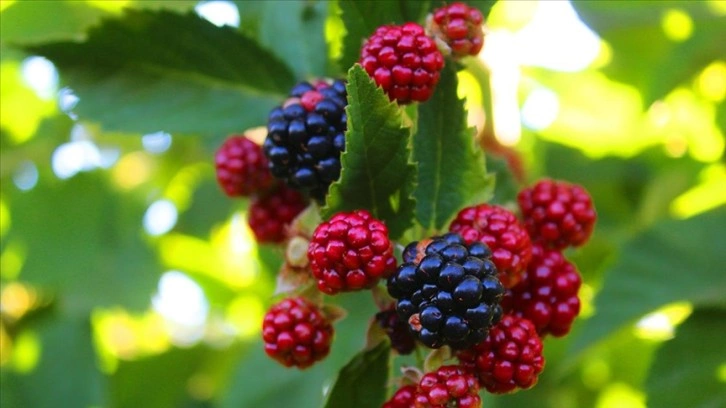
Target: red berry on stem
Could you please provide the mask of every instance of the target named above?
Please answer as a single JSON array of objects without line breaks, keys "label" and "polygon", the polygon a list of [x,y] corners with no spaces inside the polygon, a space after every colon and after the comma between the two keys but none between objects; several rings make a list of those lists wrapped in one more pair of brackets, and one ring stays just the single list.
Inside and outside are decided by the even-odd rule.
[{"label": "red berry on stem", "polygon": [[581,278],[575,266],[567,260],[560,251],[547,249],[540,244],[533,244],[533,255],[521,282],[508,291],[502,300],[502,306],[504,311],[530,320],[535,326],[540,336],[551,334],[557,337],[566,335],[570,330],[572,323],[579,313],[580,309],[580,303],[578,292],[581,285]]},{"label": "red berry on stem", "polygon": [[308,259],[319,289],[326,294],[335,294],[341,291],[352,291],[372,287],[382,278],[386,278],[395,271],[396,265],[392,244],[388,236],[388,230],[384,223],[372,217],[370,213],[364,210],[359,210],[348,213],[337,213],[329,221],[321,223],[315,230],[308,249]]},{"label": "red berry on stem", "polygon": [[478,241],[487,245],[492,250],[492,259],[499,272],[498,276],[505,288],[510,288],[518,283],[531,257],[531,242],[528,234],[512,212],[502,207],[486,204],[479,205],[465,208],[460,211],[450,225],[449,230],[462,235],[467,244]]},{"label": "red berry on stem", "polygon": [[228,138],[216,152],[215,157],[216,174],[218,182],[226,194],[231,197],[245,196],[267,190],[273,185],[274,179],[268,168],[268,162],[262,151],[262,148],[244,136],[236,135]]},{"label": "red berry on stem", "polygon": [[479,385],[475,376],[468,372],[462,366],[450,365],[441,367],[435,371],[426,374],[421,378],[414,397],[414,408],[421,408],[457,407],[462,408],[481,408],[481,400],[478,394],[479,390]]},{"label": "red berry on stem", "polygon": [[262,330],[265,352],[272,358],[287,367],[293,366],[303,369],[322,359],[328,355],[334,332],[331,324],[316,305],[301,297],[285,299],[271,308],[264,317]]},{"label": "red berry on stem", "polygon": [[480,11],[463,3],[456,2],[442,7],[434,11],[433,15],[427,19],[427,30],[431,35],[444,43],[450,48],[451,52],[454,57],[463,57],[469,55],[476,55],[481,51],[484,40],[484,34],[482,25],[484,18]]},{"label": "red berry on stem", "polygon": [[591,196],[582,186],[561,181],[545,179],[540,181],[533,186],[522,190],[517,197],[526,228],[533,240],[542,242],[546,246],[559,249],[569,246],[579,246],[587,242],[593,231],[597,216]]},{"label": "red berry on stem", "polygon": [[412,408],[416,391],[416,385],[408,385],[400,388],[394,394],[390,399],[383,404],[382,408]]},{"label": "red berry on stem", "polygon": [[526,389],[535,385],[539,375],[544,367],[545,361],[542,354],[543,346],[534,326],[529,320],[511,315],[505,315],[498,324],[491,328],[489,334],[485,340],[472,348],[460,352],[457,356],[462,365],[478,376],[480,385],[486,388],[489,392],[499,394],[511,392],[517,389]]},{"label": "red berry on stem", "polygon": [[444,59],[437,47],[435,41],[424,33],[424,28],[415,23],[407,23],[400,26],[388,25],[379,27],[365,42],[361,50],[360,64],[379,86],[383,88],[391,100],[396,100],[403,105],[414,101],[423,102],[430,98],[434,88],[439,80],[440,72],[444,65]]},{"label": "red berry on stem", "polygon": [[279,184],[276,188],[263,196],[252,199],[248,211],[248,222],[258,242],[267,243],[280,243],[286,238],[285,231],[287,227],[307,205],[307,200],[298,192],[287,187],[283,184]]}]

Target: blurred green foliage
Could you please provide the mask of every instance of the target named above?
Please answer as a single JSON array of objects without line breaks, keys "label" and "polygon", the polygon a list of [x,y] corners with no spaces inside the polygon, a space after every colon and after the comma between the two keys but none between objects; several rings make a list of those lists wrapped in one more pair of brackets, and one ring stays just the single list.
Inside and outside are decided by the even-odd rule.
[{"label": "blurred green foliage", "polygon": [[[380,401],[380,384],[402,364],[415,363],[414,357],[396,358],[389,370],[386,345],[360,355],[369,321],[376,310],[369,293],[344,294],[331,299],[349,311],[339,324],[332,353],[326,360],[304,372],[284,369],[264,355],[259,337],[261,318],[271,302],[283,249],[255,243],[245,223],[246,200],[229,201],[216,186],[211,156],[226,135],[265,125],[266,114],[298,79],[344,75],[356,59],[359,42],[380,24],[422,19],[440,1],[235,1],[241,27],[218,27],[194,14],[197,1],[3,1],[0,5],[0,96],[0,404],[4,407],[322,407],[346,406],[352,387],[376,389],[369,401]],[[355,106],[387,123],[393,135],[401,118],[416,131],[412,154],[425,164],[426,134],[452,133],[446,161],[467,163],[458,176],[436,161],[420,182],[436,191],[439,177],[467,179],[451,198],[435,194],[437,214],[430,213],[424,201],[409,209],[401,231],[416,220],[426,229],[439,230],[460,206],[485,197],[506,205],[521,186],[499,151],[487,151],[486,170],[497,178],[493,188],[483,169],[476,180],[472,174],[484,164],[467,143],[467,126],[476,126],[479,135],[498,137],[523,159],[526,184],[545,176],[581,183],[592,193],[600,219],[589,245],[567,252],[584,276],[582,315],[567,338],[545,340],[547,366],[536,388],[508,396],[485,396],[486,407],[725,407],[726,361],[720,339],[726,331],[726,253],[721,235],[726,222],[726,161],[724,150],[726,79],[726,9],[721,1],[575,1],[574,10],[599,37],[597,55],[581,70],[554,70],[516,58],[503,65],[501,55],[515,55],[519,36],[548,6],[530,1],[470,1],[488,13],[489,31],[483,57],[466,61],[458,76],[447,70],[432,103],[399,113],[356,78],[363,93]],[[555,116],[544,126],[527,125],[526,107],[533,95],[544,90],[556,96]],[[358,193],[352,173],[337,186],[335,208],[345,208]],[[401,197],[427,197],[403,176]],[[194,310],[197,288],[209,306]],[[364,145],[371,135],[360,129],[354,140]],[[151,209],[170,204],[176,211],[155,214]],[[375,166],[368,156],[348,160]],[[65,87],[81,98],[74,106]],[[513,76],[508,95],[500,86]],[[557,21],[539,34],[558,30]],[[58,78],[42,58],[53,62]],[[516,115],[505,115],[508,102]],[[164,289],[176,277],[174,290]],[[404,155],[399,168],[409,168]]]}]

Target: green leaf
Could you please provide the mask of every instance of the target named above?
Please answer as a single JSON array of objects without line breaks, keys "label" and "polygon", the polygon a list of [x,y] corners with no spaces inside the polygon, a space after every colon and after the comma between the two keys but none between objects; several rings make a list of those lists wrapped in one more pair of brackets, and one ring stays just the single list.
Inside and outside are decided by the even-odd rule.
[{"label": "green leaf", "polygon": [[322,1],[312,2],[305,0],[297,0],[293,1],[286,1],[282,8],[278,2],[264,2],[265,7],[262,16],[259,38],[261,44],[272,51],[293,69],[298,79],[308,79],[312,77],[323,77],[326,73],[327,58],[326,57],[328,50],[325,38],[325,23],[328,7],[327,2]]},{"label": "green leaf", "polygon": [[428,229],[440,230],[462,208],[469,204],[473,196],[486,190],[491,183],[491,178],[487,177],[483,153],[475,147],[474,130],[467,127],[467,115],[463,101],[457,95],[457,87],[458,83],[456,71],[452,64],[448,64],[441,73],[441,78],[430,100],[419,106],[418,132],[413,136],[413,159],[418,165],[418,184],[414,193],[416,201],[416,217],[420,224]]},{"label": "green leaf", "polygon": [[605,277],[604,284],[595,301],[596,314],[584,323],[580,336],[576,338],[574,347],[579,350],[608,335],[629,322],[664,305],[679,301],[690,301],[696,306],[726,305],[726,275],[723,270],[726,260],[726,243],[723,239],[723,227],[726,223],[726,206],[683,221],[670,220],[657,223],[653,228],[637,236],[625,245],[619,260]]},{"label": "green leaf", "polygon": [[3,42],[32,41],[41,41],[78,38],[84,30],[108,13],[85,2],[73,1],[50,1],[46,2],[16,1],[2,11],[2,23],[0,27],[0,36]]},{"label": "green leaf", "polygon": [[409,129],[402,127],[402,117],[401,112],[395,102],[390,102],[382,89],[377,86],[360,65],[357,64],[349,70],[347,87],[349,104],[346,109],[348,121],[348,129],[346,133],[346,149],[341,158],[342,169],[340,179],[331,185],[326,201],[327,206],[322,209],[323,218],[328,218],[337,212],[364,209],[370,210],[375,217],[384,221],[388,227],[392,237],[397,237],[411,225],[415,203],[411,195],[414,184],[415,168],[409,161],[411,152],[408,146]]},{"label": "green leaf", "polygon": [[12,211],[12,223],[23,228],[12,228],[8,234],[8,241],[17,243],[28,252],[18,278],[58,296],[62,309],[72,313],[86,313],[95,306],[123,306],[133,310],[145,310],[148,306],[161,269],[153,253],[142,239],[142,222],[146,203],[113,191],[100,172],[79,174],[66,181],[51,180],[40,183],[32,190],[22,195],[13,195],[9,201]]},{"label": "green leaf", "polygon": [[[611,46],[613,53],[612,60],[604,70],[611,78],[637,86],[643,91],[645,105],[649,106],[653,101],[664,96],[677,86],[692,77],[714,60],[726,58],[726,51],[715,38],[724,38],[726,34],[726,27],[717,11],[704,2],[680,1],[640,1],[632,2],[610,1],[578,1],[572,3],[581,18]],[[675,11],[685,13],[691,21],[692,33],[681,41],[675,41],[667,36],[663,26],[663,21],[667,13]]]},{"label": "green leaf", "polygon": [[[102,406],[105,398],[105,378],[97,368],[90,323],[87,318],[73,319],[55,315],[53,319],[39,321],[20,335],[34,345],[38,347],[39,359],[36,365],[26,374],[3,372],[2,379],[3,385],[11,395],[3,397],[3,408],[17,408],[23,407],[52,408],[60,405],[78,407]],[[5,402],[11,404],[6,407]]]},{"label": "green leaf", "polygon": [[658,350],[646,384],[649,406],[662,407],[716,408],[726,406],[726,389],[723,382],[723,370],[726,365],[726,359],[723,348],[723,336],[726,331],[726,310],[697,310],[677,330],[675,338],[667,342]]},{"label": "green leaf", "polygon": [[285,96],[294,82],[293,74],[279,59],[230,27],[218,27],[192,13],[181,15],[166,11],[129,10],[121,18],[105,20],[103,24],[90,30],[84,43],[60,42],[25,47],[27,51],[47,57],[59,68],[62,79],[72,87],[81,99],[75,110],[80,117],[101,122],[107,129],[135,132],[164,130],[171,132],[233,132],[264,123],[268,111]]},{"label": "green leaf", "polygon": [[218,351],[204,346],[196,346],[192,348],[173,348],[161,354],[130,361],[121,361],[110,380],[109,393],[111,401],[110,406],[119,408],[130,407],[144,408],[171,407],[181,407],[183,402],[190,399],[188,390],[195,379],[204,378],[206,387],[217,387],[214,380],[232,369],[239,351],[236,346]]},{"label": "green leaf", "polygon": [[385,400],[386,392],[386,385],[388,380],[390,360],[390,342],[382,342],[373,349],[361,352],[357,355],[340,371],[324,407],[329,408],[365,408],[381,406]]}]

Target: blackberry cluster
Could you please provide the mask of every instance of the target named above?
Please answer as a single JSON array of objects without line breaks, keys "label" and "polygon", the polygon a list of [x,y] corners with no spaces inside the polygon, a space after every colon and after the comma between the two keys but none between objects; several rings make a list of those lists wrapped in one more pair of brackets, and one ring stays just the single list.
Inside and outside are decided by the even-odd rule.
[{"label": "blackberry cluster", "polygon": [[263,150],[270,163],[269,168],[274,177],[284,180],[291,187],[308,193],[318,201],[323,201],[329,185],[339,177],[341,169],[340,156],[345,147],[345,132],[347,128],[347,119],[345,111],[347,94],[344,81],[337,80],[331,83],[319,81],[314,84],[307,82],[301,82],[294,87],[285,103],[271,111],[268,118],[268,135],[263,145]]},{"label": "blackberry cluster", "polygon": [[467,348],[485,339],[489,328],[501,319],[502,311],[500,301],[505,289],[497,278],[497,270],[490,258],[492,254],[489,248],[481,242],[473,242],[467,246],[459,234],[449,233],[429,241],[413,242],[404,250],[404,262],[388,280],[388,291],[397,301],[397,310],[401,318],[408,321],[409,327],[423,344],[434,349],[447,344],[456,349]]}]

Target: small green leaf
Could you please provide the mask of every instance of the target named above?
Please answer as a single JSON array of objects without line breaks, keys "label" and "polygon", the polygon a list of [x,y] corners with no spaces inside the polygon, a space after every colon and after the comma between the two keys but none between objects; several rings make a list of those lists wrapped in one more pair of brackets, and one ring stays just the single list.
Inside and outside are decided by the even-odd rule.
[{"label": "small green leaf", "polygon": [[580,336],[575,339],[575,348],[579,350],[608,335],[629,322],[664,305],[679,301],[688,301],[697,306],[725,305],[726,279],[723,268],[726,263],[726,243],[723,239],[723,227],[726,223],[726,206],[683,221],[670,220],[658,223],[651,229],[641,234],[625,245],[619,260],[605,277],[604,284],[595,301],[596,314],[584,323]]},{"label": "small green leaf", "polygon": [[365,408],[381,406],[385,400],[386,386],[388,380],[390,360],[390,342],[384,341],[374,348],[369,350],[360,352],[340,371],[333,387],[326,401],[325,408]]},{"label": "small green leaf", "polygon": [[722,407],[726,406],[726,389],[723,382],[723,370],[726,365],[726,358],[723,347],[723,336],[726,331],[726,310],[697,310],[677,330],[675,338],[663,344],[657,352],[646,385],[649,407],[682,407],[697,408]]},{"label": "small green leaf", "polygon": [[348,73],[348,105],[347,109],[348,127],[346,134],[346,149],[341,158],[342,169],[340,179],[331,185],[326,201],[328,205],[322,209],[323,218],[328,218],[337,212],[364,209],[370,210],[375,217],[385,221],[392,237],[397,237],[410,227],[416,202],[411,196],[415,180],[415,168],[409,161],[411,152],[408,146],[409,136],[409,129],[401,126],[402,120],[401,112],[395,102],[390,102],[388,98],[357,63]]},{"label": "small green leaf", "polygon": [[413,139],[413,159],[418,165],[418,184],[414,193],[416,200],[416,217],[420,224],[428,229],[440,230],[460,209],[469,204],[472,197],[490,188],[491,178],[487,177],[483,153],[475,145],[473,129],[467,127],[467,114],[464,108],[464,101],[458,98],[457,93],[458,80],[455,68],[449,63],[441,73],[441,78],[430,100],[420,105],[419,110],[418,130]]},{"label": "small green leaf", "polygon": [[294,77],[286,65],[268,51],[230,27],[218,27],[192,13],[182,15],[171,12],[128,9],[122,18],[108,20],[90,30],[84,42],[59,42],[25,47],[26,51],[44,56],[56,64],[64,81],[73,88],[80,98],[76,111],[81,118],[99,121],[106,129],[134,132],[143,132],[163,130],[171,132],[232,132],[263,123],[269,110],[285,96],[294,82]]}]

